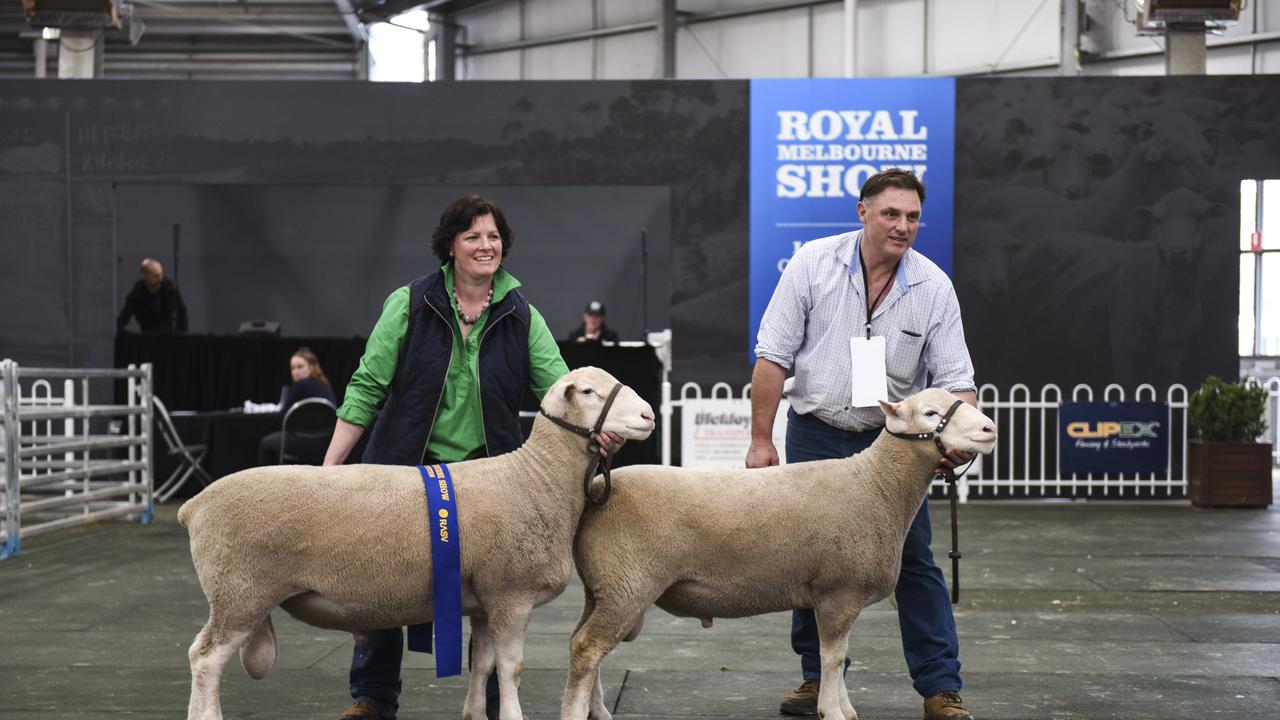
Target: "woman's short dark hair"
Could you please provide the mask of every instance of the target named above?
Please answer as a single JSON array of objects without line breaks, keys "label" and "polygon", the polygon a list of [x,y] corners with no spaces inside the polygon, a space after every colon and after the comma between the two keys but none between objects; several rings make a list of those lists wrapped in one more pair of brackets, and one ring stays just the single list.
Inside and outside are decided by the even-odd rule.
[{"label": "woman's short dark hair", "polygon": [[449,262],[452,245],[456,236],[468,230],[478,216],[491,215],[502,240],[502,260],[506,259],[514,242],[514,235],[497,205],[477,194],[471,194],[459,198],[446,207],[432,233],[432,250],[439,259],[442,265]]},{"label": "woman's short dark hair", "polygon": [[912,190],[917,193],[922,204],[925,200],[925,188],[922,182],[912,172],[898,168],[893,168],[871,175],[861,187],[859,200],[864,202],[891,187],[907,190]]}]

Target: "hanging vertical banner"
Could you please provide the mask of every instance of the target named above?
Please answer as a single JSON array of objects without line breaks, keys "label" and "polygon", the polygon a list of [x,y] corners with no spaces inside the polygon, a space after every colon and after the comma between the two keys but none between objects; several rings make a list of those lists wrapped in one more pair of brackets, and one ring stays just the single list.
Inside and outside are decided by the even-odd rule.
[{"label": "hanging vertical banner", "polygon": [[761,318],[786,262],[805,241],[861,229],[856,207],[861,185],[870,176],[889,167],[912,170],[926,185],[926,199],[915,247],[950,275],[952,266],[955,122],[955,82],[953,78],[868,79],[771,79],[751,81],[750,214],[750,347],[754,348]]}]

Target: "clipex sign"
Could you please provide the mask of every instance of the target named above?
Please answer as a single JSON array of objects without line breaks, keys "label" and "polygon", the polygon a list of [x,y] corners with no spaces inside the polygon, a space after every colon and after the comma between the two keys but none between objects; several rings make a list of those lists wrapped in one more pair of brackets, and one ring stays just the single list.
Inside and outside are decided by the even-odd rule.
[{"label": "clipex sign", "polygon": [[927,197],[915,247],[947,272],[951,272],[954,177],[955,81],[950,78],[913,79],[779,79],[751,81],[750,230],[750,346],[754,348],[760,319],[787,261],[805,241],[860,229],[856,206],[861,186],[869,176],[889,168],[912,170],[926,185]]},{"label": "clipex sign", "polygon": [[1066,402],[1061,405],[1059,419],[1060,432],[1059,443],[1060,470],[1064,474],[1128,474],[1165,472],[1168,462],[1167,405],[1156,402]]}]

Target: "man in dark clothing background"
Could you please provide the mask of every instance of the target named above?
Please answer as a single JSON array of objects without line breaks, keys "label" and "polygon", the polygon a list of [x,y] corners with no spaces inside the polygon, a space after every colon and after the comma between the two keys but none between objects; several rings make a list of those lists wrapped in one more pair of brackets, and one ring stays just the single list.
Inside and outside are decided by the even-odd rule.
[{"label": "man in dark clothing background", "polygon": [[140,278],[127,295],[124,306],[117,317],[117,332],[124,331],[131,318],[136,318],[140,331],[145,334],[181,334],[186,332],[188,327],[187,311],[179,290],[173,282],[165,277],[162,265],[156,259],[148,258],[142,261],[140,268]]},{"label": "man in dark clothing background", "polygon": [[617,332],[609,328],[605,323],[605,309],[602,303],[593,299],[584,309],[583,324],[574,329],[568,336],[568,340],[579,342],[600,341],[619,342],[619,337]]}]

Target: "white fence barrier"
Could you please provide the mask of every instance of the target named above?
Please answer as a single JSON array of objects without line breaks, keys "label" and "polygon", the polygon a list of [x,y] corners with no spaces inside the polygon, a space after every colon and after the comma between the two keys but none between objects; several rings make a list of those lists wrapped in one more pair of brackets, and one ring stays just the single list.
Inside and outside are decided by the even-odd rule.
[{"label": "white fence barrier", "polygon": [[[111,516],[132,515],[147,523],[152,515],[151,365],[121,369],[59,369],[25,368],[8,359],[0,363],[0,498],[0,559],[20,553],[22,538]],[[128,388],[126,405],[96,404],[89,398],[91,385],[123,380]]]},{"label": "white fence barrier", "polygon": [[[996,450],[975,462],[960,480],[960,498],[1185,498],[1188,432],[1187,417],[1188,390],[1182,385],[1171,385],[1162,395],[1150,384],[1139,385],[1130,397],[1120,385],[1106,385],[1099,398],[1087,384],[1073,387],[1068,398],[1057,385],[1045,385],[1033,399],[1029,386],[1018,384],[1003,392],[990,383],[979,388],[978,406],[996,422],[1001,436]],[[1154,401],[1166,403],[1169,445],[1164,470],[1158,473],[1089,475],[1064,475],[1060,472],[1058,444],[1058,411],[1063,401]],[[688,423],[698,423],[697,414],[708,401],[697,384],[685,383],[678,398],[672,397],[670,384],[664,382],[662,404],[662,463],[672,465],[673,420],[677,409],[681,410],[681,459],[690,455]],[[717,383],[710,392],[716,411],[741,426],[741,418],[750,419],[750,385],[744,386],[736,396],[727,383]],[[1276,462],[1280,465],[1280,378],[1248,381],[1268,388],[1266,440],[1272,443]],[[742,467],[749,441],[749,423],[744,437],[733,436],[741,446],[735,460],[730,443],[718,436],[713,441],[719,446],[710,453],[694,450],[695,465],[706,466],[708,457],[721,459],[724,467]],[[785,400],[774,426],[775,443],[781,453],[785,444]],[[945,488],[939,481],[934,488]]]},{"label": "white fence barrier", "polygon": [[[742,386],[739,397],[735,397],[732,386],[722,382],[713,386],[708,397],[704,397],[699,386],[692,382],[682,385],[679,399],[671,400],[664,398],[664,403],[681,410],[681,465],[685,467],[742,467],[750,444],[751,419],[750,384]],[[786,419],[789,404],[783,398],[775,416],[773,428],[773,439],[781,462],[785,462],[785,441]],[[664,424],[663,464],[670,465],[670,443],[666,441],[667,431]]]},{"label": "white fence barrier", "polygon": [[1267,412],[1267,423],[1266,441],[1272,443],[1273,453],[1273,463],[1280,466],[1280,377],[1272,377],[1265,380],[1252,377],[1247,380],[1268,389]]}]

